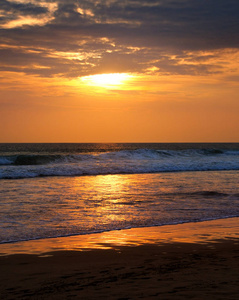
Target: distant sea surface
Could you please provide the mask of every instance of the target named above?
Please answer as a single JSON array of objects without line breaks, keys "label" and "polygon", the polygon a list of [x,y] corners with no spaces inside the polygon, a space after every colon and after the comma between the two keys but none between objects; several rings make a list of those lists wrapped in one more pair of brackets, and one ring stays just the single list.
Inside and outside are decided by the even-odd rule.
[{"label": "distant sea surface", "polygon": [[233,217],[239,217],[239,143],[211,143],[207,144],[199,143],[177,143],[173,144],[163,143],[119,143],[117,144],[0,144],[0,243],[8,243],[26,240],[83,234],[135,227],[155,226]]}]

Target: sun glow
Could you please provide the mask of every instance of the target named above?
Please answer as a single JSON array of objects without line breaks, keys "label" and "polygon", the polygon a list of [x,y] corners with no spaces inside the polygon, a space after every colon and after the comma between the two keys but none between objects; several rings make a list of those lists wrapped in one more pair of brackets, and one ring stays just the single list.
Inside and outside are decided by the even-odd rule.
[{"label": "sun glow", "polygon": [[112,88],[117,87],[126,83],[126,82],[133,76],[126,73],[112,73],[108,74],[100,74],[88,76],[83,77],[82,79],[86,84],[90,85],[97,86],[105,88]]}]

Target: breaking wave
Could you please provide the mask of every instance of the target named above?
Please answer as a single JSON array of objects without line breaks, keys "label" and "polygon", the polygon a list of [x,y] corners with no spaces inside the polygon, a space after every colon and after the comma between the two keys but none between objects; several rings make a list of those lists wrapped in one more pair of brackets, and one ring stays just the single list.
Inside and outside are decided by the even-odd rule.
[{"label": "breaking wave", "polygon": [[239,170],[239,150],[203,149],[167,150],[137,149],[135,150],[123,150],[119,151],[71,154],[27,154],[5,155],[0,156],[0,179],[23,178],[27,178],[43,176],[62,176],[116,174],[153,173],[160,172],[200,171],[221,170]]}]

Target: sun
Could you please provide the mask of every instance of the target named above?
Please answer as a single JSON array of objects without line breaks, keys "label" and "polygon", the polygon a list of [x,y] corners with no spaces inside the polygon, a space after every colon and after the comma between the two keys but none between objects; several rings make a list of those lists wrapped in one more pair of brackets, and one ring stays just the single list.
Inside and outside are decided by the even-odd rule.
[{"label": "sun", "polygon": [[110,73],[106,74],[101,74],[93,75],[82,77],[82,79],[85,83],[89,85],[101,87],[106,88],[116,88],[126,83],[132,76],[132,75],[125,73]]}]

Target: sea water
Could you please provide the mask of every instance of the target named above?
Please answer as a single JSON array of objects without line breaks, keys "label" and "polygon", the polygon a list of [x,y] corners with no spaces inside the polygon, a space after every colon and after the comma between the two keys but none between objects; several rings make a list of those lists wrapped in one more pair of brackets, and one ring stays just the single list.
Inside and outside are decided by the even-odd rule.
[{"label": "sea water", "polygon": [[239,144],[0,144],[0,243],[5,243],[54,237],[86,234],[126,228],[165,225],[233,217],[239,216]]}]

